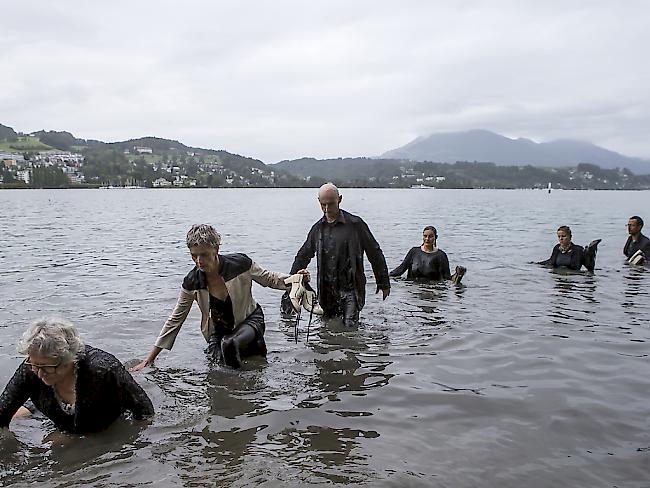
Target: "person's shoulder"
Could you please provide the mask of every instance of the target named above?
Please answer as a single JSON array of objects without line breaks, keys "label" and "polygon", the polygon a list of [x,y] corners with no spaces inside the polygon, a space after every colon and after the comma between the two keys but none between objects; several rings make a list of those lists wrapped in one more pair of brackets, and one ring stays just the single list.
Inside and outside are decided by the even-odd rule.
[{"label": "person's shoulder", "polygon": [[360,216],[353,214],[341,209],[340,212],[342,213],[345,222],[354,226],[361,226],[365,229],[369,228],[367,224]]},{"label": "person's shoulder", "polygon": [[203,288],[206,288],[205,278],[202,273],[196,265],[184,278],[182,286],[184,289],[192,291]]},{"label": "person's shoulder", "polygon": [[344,217],[347,221],[354,223],[363,222],[363,219],[357,215],[351,213],[345,210],[341,209],[340,208],[340,212]]},{"label": "person's shoulder", "polygon": [[219,257],[221,261],[221,274],[225,281],[228,281],[243,273],[251,269],[252,263],[252,259],[244,253],[234,253],[221,255]]},{"label": "person's shoulder", "polygon": [[316,231],[319,227],[325,223],[325,219],[326,218],[322,217],[315,222],[313,224],[310,229],[310,232],[312,232]]},{"label": "person's shoulder", "polygon": [[79,361],[79,366],[83,366],[98,373],[101,372],[106,372],[112,370],[116,367],[122,366],[122,364],[113,354],[98,348],[88,345],[86,345],[83,353]]}]

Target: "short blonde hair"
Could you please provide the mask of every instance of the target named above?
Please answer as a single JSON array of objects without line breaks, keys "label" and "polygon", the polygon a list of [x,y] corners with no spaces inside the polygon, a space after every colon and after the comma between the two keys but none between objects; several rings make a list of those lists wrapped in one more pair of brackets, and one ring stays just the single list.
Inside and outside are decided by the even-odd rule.
[{"label": "short blonde hair", "polygon": [[210,224],[195,224],[189,230],[186,237],[186,243],[188,248],[198,245],[206,245],[212,247],[218,247],[221,243],[221,236]]}]

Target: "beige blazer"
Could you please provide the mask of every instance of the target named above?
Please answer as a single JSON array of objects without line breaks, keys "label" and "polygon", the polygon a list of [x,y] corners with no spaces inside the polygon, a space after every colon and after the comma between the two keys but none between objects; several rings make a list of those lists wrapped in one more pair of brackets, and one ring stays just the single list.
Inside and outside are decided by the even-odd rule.
[{"label": "beige blazer", "polygon": [[[250,269],[225,282],[232,302],[235,327],[244,321],[257,308],[257,303],[252,295],[252,280],[263,286],[283,290],[287,289],[284,281],[290,275],[266,270],[253,262]],[[210,316],[209,293],[207,289],[188,290],[181,287],[179,297],[174,309],[162,328],[154,345],[164,349],[171,350],[178,334],[191,309],[195,300],[201,312],[201,331],[207,343],[213,329],[213,324]]]}]

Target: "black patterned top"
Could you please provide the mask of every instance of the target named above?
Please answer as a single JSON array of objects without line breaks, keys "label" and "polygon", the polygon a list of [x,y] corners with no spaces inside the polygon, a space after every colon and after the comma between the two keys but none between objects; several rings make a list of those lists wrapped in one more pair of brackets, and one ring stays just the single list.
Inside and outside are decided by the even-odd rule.
[{"label": "black patterned top", "polygon": [[146,393],[138,384],[117,358],[102,350],[85,345],[85,350],[76,363],[76,400],[74,412],[70,414],[64,412],[54,393],[54,389],[42,382],[27,364],[23,363],[19,366],[0,397],[0,427],[7,427],[16,412],[28,399],[61,430],[76,433],[96,432],[105,429],[115,420],[126,411],[130,411],[135,419],[141,419],[154,413],[153,405]]}]

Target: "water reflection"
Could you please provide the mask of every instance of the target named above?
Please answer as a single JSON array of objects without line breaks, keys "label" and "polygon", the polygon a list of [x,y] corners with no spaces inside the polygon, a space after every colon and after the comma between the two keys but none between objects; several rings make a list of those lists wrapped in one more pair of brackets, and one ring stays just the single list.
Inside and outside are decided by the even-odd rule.
[{"label": "water reflection", "polygon": [[308,471],[307,481],[315,482],[318,478],[336,483],[348,484],[365,482],[373,475],[366,469],[361,469],[366,465],[368,457],[361,448],[364,440],[379,438],[379,433],[375,431],[365,431],[357,429],[327,427],[311,425],[301,429],[286,429],[279,433],[268,436],[268,441],[282,447],[283,455],[289,458],[288,463],[301,471]]},{"label": "water reflection", "polygon": [[[307,342],[307,313],[302,316],[296,345],[292,321],[281,322],[277,310],[278,292],[261,288],[253,292],[267,312],[268,361],[249,358],[238,373],[211,365],[201,351],[202,339],[196,327],[186,326],[172,356],[160,358],[158,366],[141,373],[141,379],[157,410],[152,425],[134,437],[125,432],[109,436],[105,452],[94,448],[104,437],[85,438],[70,446],[43,444],[44,434],[52,430],[45,422],[17,426],[18,444],[0,441],[0,484],[80,486],[145,486],[157,481],[159,486],[272,486],[283,485],[456,486],[506,486],[592,485],[646,486],[647,450],[648,382],[644,370],[649,332],[648,269],[623,267],[619,248],[604,246],[599,252],[596,275],[562,275],[520,264],[543,252],[546,216],[568,211],[587,228],[601,228],[604,236],[620,232],[620,210],[631,203],[625,192],[555,192],[551,197],[530,192],[437,191],[426,196],[410,190],[346,190],[346,201],[370,223],[390,262],[400,260],[412,222],[425,221],[435,212],[471,268],[463,287],[395,280],[389,299],[382,303],[368,283],[368,299],[357,330],[314,319]],[[314,216],[314,190],[187,190],[183,191],[48,191],[0,192],[6,211],[0,218],[0,232],[5,245],[0,256],[0,287],[4,301],[0,311],[0,372],[4,385],[15,368],[15,343],[20,327],[41,314],[59,313],[81,323],[90,342],[126,357],[140,357],[165,319],[185,268],[186,251],[182,238],[189,224],[184,208],[199,209],[192,221],[213,221],[218,214],[228,249],[250,249],[251,231],[271,238],[256,241],[255,261],[286,269]],[[649,192],[639,192],[632,202],[648,201]],[[592,457],[594,445],[606,454]],[[543,428],[547,418],[557,427]]]},{"label": "water reflection", "polygon": [[635,307],[639,301],[639,297],[645,296],[649,295],[645,286],[645,279],[650,271],[646,267],[636,266],[626,266],[623,272],[623,282],[624,286],[623,291],[626,300],[622,303],[623,307]]},{"label": "water reflection", "polygon": [[389,343],[389,337],[381,331],[367,328],[362,320],[357,330],[345,327],[339,319],[325,321],[325,325],[317,330],[318,341],[310,345],[318,355],[314,360],[316,368],[316,375],[309,381],[316,391],[329,396],[330,400],[337,399],[339,392],[353,392],[358,395],[362,395],[366,390],[385,386],[393,375],[384,373],[385,368],[392,363],[386,353]]},{"label": "water reflection", "polygon": [[148,426],[149,422],[132,422],[125,419],[119,419],[103,432],[81,436],[61,432],[51,427],[40,441],[37,440],[43,432],[40,424],[45,421],[40,415],[30,421],[13,423],[19,437],[27,433],[31,438],[26,442],[18,440],[6,432],[0,442],[2,446],[0,457],[0,486],[6,486],[18,482],[48,483],[52,475],[63,476],[76,473],[88,468],[99,470],[105,467],[110,470],[112,465],[120,463],[131,458],[141,449],[145,448],[150,444],[143,438],[143,433]]},{"label": "water reflection", "polygon": [[[549,304],[548,315],[552,323],[559,325],[570,325],[575,321],[593,323],[599,302],[596,297],[597,287],[597,280],[593,275],[576,272],[569,273],[561,272],[550,272],[554,280],[554,285]],[[561,333],[559,337],[567,337]]]}]

